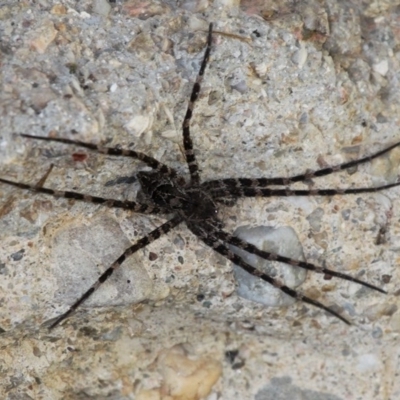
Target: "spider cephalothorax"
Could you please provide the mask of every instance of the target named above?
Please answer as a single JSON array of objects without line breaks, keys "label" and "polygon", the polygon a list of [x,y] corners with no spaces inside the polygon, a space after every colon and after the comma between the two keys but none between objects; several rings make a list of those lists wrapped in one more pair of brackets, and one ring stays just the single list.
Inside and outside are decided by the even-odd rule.
[{"label": "spider cephalothorax", "polygon": [[[45,179],[41,179],[37,185],[16,182],[0,177],[0,183],[43,194],[99,204],[109,207],[125,209],[144,214],[163,214],[170,219],[128,247],[118,259],[104,271],[95,283],[63,314],[59,316],[51,323],[50,328],[54,328],[77,308],[131,255],[170,231],[180,223],[185,222],[190,231],[208,246],[248,272],[278,288],[291,297],[315,306],[328,312],[349,325],[348,320],[332,309],[294,289],[288,287],[277,279],[255,268],[231,250],[230,246],[236,246],[247,252],[258,256],[266,260],[282,262],[296,267],[339,278],[385,293],[381,288],[346,274],[306,262],[292,259],[275,253],[264,251],[249,243],[223,230],[223,224],[217,216],[218,206],[234,203],[237,198],[246,197],[299,196],[322,196],[343,195],[378,191],[400,185],[400,182],[377,187],[368,188],[301,190],[287,188],[290,184],[324,176],[367,162],[386,153],[400,144],[396,143],[370,156],[314,171],[310,171],[290,177],[282,177],[230,178],[201,182],[199,171],[190,134],[190,123],[195,102],[198,98],[201,83],[210,54],[212,42],[212,25],[210,23],[205,53],[197,79],[193,87],[186,114],[183,123],[183,145],[190,176],[188,181],[173,169],[150,156],[128,149],[110,148],[89,143],[61,138],[38,137],[24,134],[22,136],[38,140],[51,141],[80,146],[102,154],[135,158],[147,164],[153,170],[137,173],[144,197],[144,201],[129,201],[103,198],[71,191],[54,190],[43,186]],[[284,187],[271,190],[271,185]]]},{"label": "spider cephalothorax", "polygon": [[213,218],[217,215],[217,207],[210,194],[205,190],[200,187],[192,187],[187,185],[180,177],[165,175],[151,171],[144,171],[137,174],[138,179],[144,193],[151,202],[158,206],[177,214],[185,221],[194,223],[199,222]]}]

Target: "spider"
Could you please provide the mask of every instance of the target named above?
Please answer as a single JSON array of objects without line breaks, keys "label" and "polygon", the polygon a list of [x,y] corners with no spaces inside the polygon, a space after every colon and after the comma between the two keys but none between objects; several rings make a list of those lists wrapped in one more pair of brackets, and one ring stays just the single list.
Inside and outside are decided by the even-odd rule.
[{"label": "spider", "polygon": [[[369,188],[298,190],[290,189],[286,187],[295,182],[304,182],[312,178],[324,176],[365,163],[388,152],[400,144],[399,142],[371,155],[355,160],[290,177],[230,178],[201,182],[198,165],[193,148],[190,130],[190,124],[195,104],[199,96],[200,89],[212,47],[213,24],[210,22],[205,50],[200,69],[193,87],[185,116],[182,124],[184,153],[190,176],[188,180],[178,174],[176,170],[145,154],[128,149],[111,148],[89,143],[61,138],[40,137],[26,134],[20,135],[26,138],[63,143],[82,147],[103,154],[133,158],[141,161],[150,166],[153,170],[137,172],[137,177],[145,197],[143,202],[121,200],[99,197],[71,191],[54,190],[43,186],[45,176],[36,185],[17,182],[0,178],[0,183],[11,185],[17,188],[45,194],[58,198],[64,198],[129,210],[144,214],[158,214],[173,215],[167,221],[130,246],[104,271],[93,285],[62,314],[52,320],[48,328],[53,329],[68,317],[100,287],[127,258],[167,233],[184,221],[188,229],[204,243],[218,253],[256,277],[274,286],[291,297],[324,310],[350,326],[349,320],[320,302],[306,296],[300,292],[289,287],[273,277],[256,269],[231,250],[229,246],[235,246],[269,261],[275,261],[356,283],[380,292],[386,293],[383,289],[346,274],[303,261],[296,260],[270,252],[264,251],[249,243],[225,231],[218,215],[218,207],[229,204],[242,197],[307,196],[327,196],[374,192],[398,186],[400,182]],[[284,187],[280,189],[268,187],[272,185]]]}]

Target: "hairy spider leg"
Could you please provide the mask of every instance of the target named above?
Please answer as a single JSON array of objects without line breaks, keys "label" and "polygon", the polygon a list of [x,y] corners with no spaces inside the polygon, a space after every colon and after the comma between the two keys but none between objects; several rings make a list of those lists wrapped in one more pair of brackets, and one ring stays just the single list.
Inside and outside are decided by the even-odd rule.
[{"label": "hairy spider leg", "polygon": [[215,236],[209,235],[203,235],[199,238],[215,251],[222,255],[233,263],[239,266],[252,275],[261,279],[277,288],[294,299],[310,304],[331,314],[347,324],[347,325],[351,325],[348,320],[332,309],[315,300],[308,297],[296,290],[289,288],[278,280],[258,270],[254,267],[244,261],[243,259],[228,248],[227,244],[219,240]]},{"label": "hairy spider leg", "polygon": [[27,138],[38,140],[53,142],[57,142],[66,144],[70,145],[74,145],[92,150],[93,151],[101,154],[113,156],[119,156],[128,157],[132,158],[137,159],[145,163],[152,168],[157,172],[167,175],[174,176],[177,174],[174,169],[160,162],[154,158],[143,153],[128,149],[123,149],[103,146],[76,140],[72,140],[64,138],[57,138],[37,136],[26,134],[21,134],[20,136]]},{"label": "hairy spider leg", "polygon": [[208,63],[211,50],[212,40],[212,34],[213,24],[210,22],[208,33],[206,49],[196,81],[194,84],[182,126],[183,132],[183,142],[186,160],[189,169],[192,185],[200,185],[200,179],[199,170],[193,148],[193,143],[190,134],[190,124],[195,103],[198,99],[201,86],[207,64]]},{"label": "hairy spider leg", "polygon": [[52,321],[49,327],[50,330],[54,328],[64,320],[84,302],[108,279],[117,268],[119,268],[126,259],[141,249],[145,247],[170,231],[179,224],[183,220],[178,216],[176,216],[155,229],[142,238],[138,240],[124,251],[113,264],[104,271],[98,279],[76,302],[71,305],[67,311]]},{"label": "hairy spider leg", "polygon": [[365,163],[369,162],[399,146],[400,146],[400,142],[398,142],[386,148],[371,155],[334,166],[330,166],[319,170],[310,170],[305,173],[291,177],[253,178],[231,178],[207,181],[202,184],[203,188],[208,189],[212,191],[224,188],[239,188],[243,187],[247,188],[264,187],[271,185],[289,185],[296,182],[300,182],[319,177],[324,176],[343,170]]},{"label": "hairy spider leg", "polygon": [[133,211],[138,213],[149,214],[165,214],[171,212],[159,207],[126,200],[109,199],[80,193],[72,191],[67,191],[55,190],[48,188],[30,184],[22,183],[0,178],[0,183],[2,183],[16,187],[20,189],[32,191],[33,192],[46,194],[58,198],[63,198],[72,199],[89,203],[99,204],[111,208],[120,208]]},{"label": "hairy spider leg", "polygon": [[297,190],[285,189],[277,189],[261,188],[233,187],[220,190],[214,190],[212,193],[213,198],[217,199],[231,196],[238,197],[269,197],[278,196],[282,197],[293,196],[327,196],[342,195],[362,193],[371,193],[395,187],[400,185],[400,182],[375,187],[367,188],[328,189]]},{"label": "hairy spider leg", "polygon": [[335,277],[359,284],[382,293],[387,294],[387,292],[380,288],[365,281],[353,277],[347,274],[336,271],[323,267],[318,266],[307,262],[296,260],[271,252],[264,251],[252,244],[224,231],[214,229],[213,234],[217,238],[249,253],[259,256],[259,257],[269,261],[275,261],[284,263],[296,267]]}]

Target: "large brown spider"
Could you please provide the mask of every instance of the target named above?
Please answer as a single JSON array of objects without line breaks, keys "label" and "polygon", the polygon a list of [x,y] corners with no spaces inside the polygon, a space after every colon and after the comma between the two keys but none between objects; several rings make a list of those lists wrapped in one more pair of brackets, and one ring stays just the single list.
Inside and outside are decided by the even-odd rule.
[{"label": "large brown spider", "polygon": [[[198,165],[193,149],[193,145],[190,133],[190,124],[195,103],[199,96],[200,88],[211,50],[213,25],[210,24],[204,57],[195,83],[193,87],[183,124],[183,144],[190,175],[189,181],[177,174],[176,170],[145,154],[133,150],[114,148],[61,138],[39,137],[25,134],[21,136],[31,139],[58,142],[83,147],[102,154],[135,158],[147,164],[152,170],[138,173],[137,176],[146,198],[145,202],[125,201],[100,197],[69,191],[51,189],[42,186],[43,181],[37,185],[15,182],[0,177],[0,183],[14,186],[18,188],[57,197],[61,197],[130,210],[138,213],[173,215],[169,220],[130,246],[106,269],[92,286],[61,315],[51,321],[50,329],[55,327],[75,310],[97,290],[128,257],[170,231],[180,223],[185,222],[189,230],[208,246],[251,274],[276,287],[293,298],[310,304],[326,311],[348,324],[348,320],[330,308],[285,285],[271,276],[256,269],[231,250],[229,246],[233,245],[266,260],[282,262],[297,267],[353,282],[384,293],[382,289],[346,274],[305,262],[292,259],[273,253],[264,251],[249,243],[223,230],[223,223],[218,216],[218,207],[241,197],[306,196],[327,196],[374,192],[398,186],[400,182],[371,188],[296,190],[285,188],[290,184],[324,176],[368,162],[400,145],[396,143],[372,155],[338,165],[307,172],[291,177],[229,178],[201,182]],[[272,185],[285,186],[281,189],[268,188]]]}]

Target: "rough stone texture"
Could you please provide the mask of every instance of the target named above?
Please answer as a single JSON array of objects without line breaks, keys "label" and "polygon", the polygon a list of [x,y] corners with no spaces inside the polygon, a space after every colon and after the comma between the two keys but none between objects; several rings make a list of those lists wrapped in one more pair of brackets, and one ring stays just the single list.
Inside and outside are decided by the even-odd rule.
[{"label": "rough stone texture", "polygon": [[[259,399],[396,399],[400,397],[399,294],[400,211],[399,188],[378,194],[328,198],[287,198],[244,200],[220,213],[230,233],[239,225],[292,227],[300,238],[306,260],[352,274],[386,288],[387,296],[342,281],[309,274],[300,290],[343,313],[354,322],[350,327],[300,302],[285,308],[268,308],[236,296],[231,264],[200,244],[183,225],[139,253],[77,313],[50,334],[41,324],[65,310],[124,246],[159,225],[164,219],[38,196],[0,185],[0,326],[3,332],[0,341],[1,399]],[[235,9],[236,1],[203,1],[163,2],[115,1],[109,9],[104,1],[4,2],[0,7],[0,175],[23,182],[37,182],[53,162],[55,166],[45,185],[120,198],[136,198],[137,184],[120,183],[144,167],[133,160],[108,158],[68,146],[24,140],[15,133],[59,136],[138,149],[186,172],[180,147],[180,127],[192,84],[202,59],[208,21],[215,21],[214,48],[192,124],[193,140],[204,180],[220,177],[289,175],[362,156],[399,140],[400,91],[399,12],[392,1],[374,1],[369,4],[343,1],[268,2],[247,1]],[[369,165],[314,181],[315,187],[339,187],[376,185],[397,180],[400,151],[396,150]]]}]

